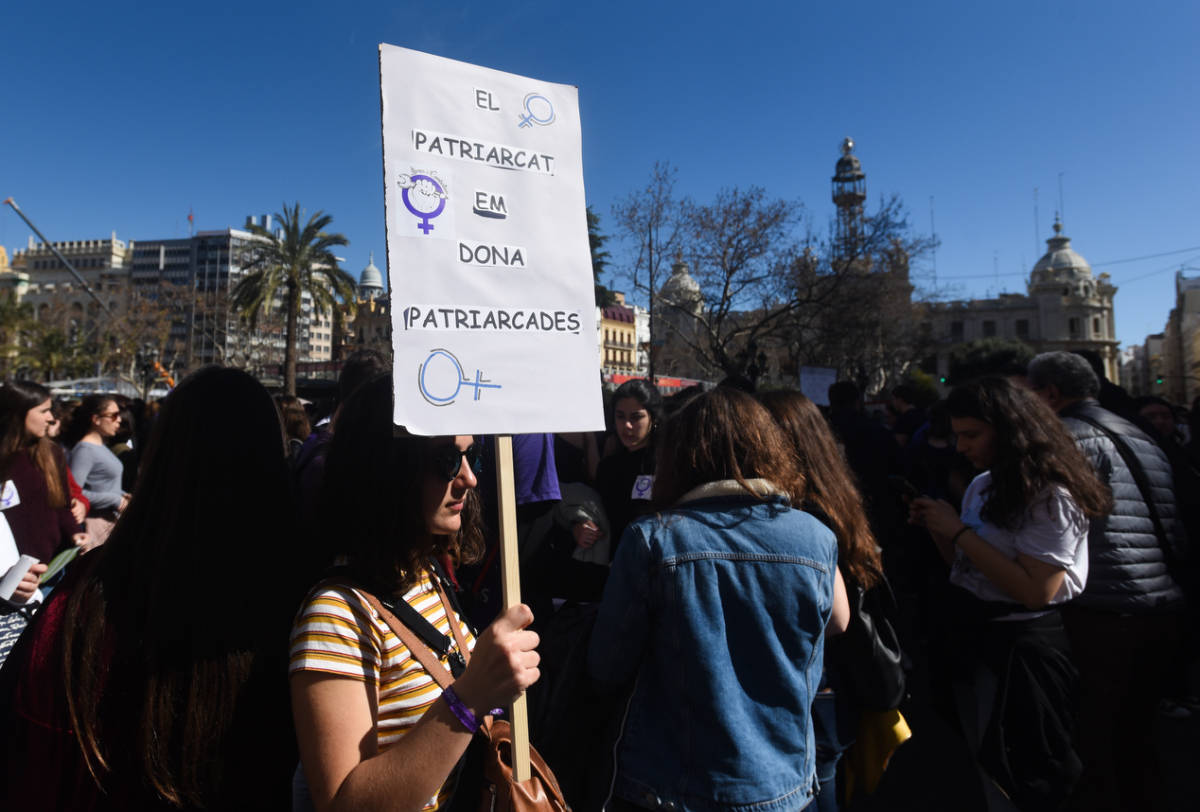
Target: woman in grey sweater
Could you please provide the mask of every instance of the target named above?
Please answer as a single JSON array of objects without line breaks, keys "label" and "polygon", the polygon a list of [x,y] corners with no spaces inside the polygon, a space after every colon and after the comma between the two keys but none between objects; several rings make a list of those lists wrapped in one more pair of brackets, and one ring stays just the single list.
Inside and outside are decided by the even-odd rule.
[{"label": "woman in grey sweater", "polygon": [[74,412],[63,438],[69,448],[68,461],[72,474],[91,503],[91,508],[85,521],[89,541],[84,547],[85,551],[104,542],[111,531],[118,514],[125,508],[130,496],[121,489],[123,463],[105,446],[105,440],[116,433],[120,425],[120,410],[114,399],[105,395],[87,395]]}]

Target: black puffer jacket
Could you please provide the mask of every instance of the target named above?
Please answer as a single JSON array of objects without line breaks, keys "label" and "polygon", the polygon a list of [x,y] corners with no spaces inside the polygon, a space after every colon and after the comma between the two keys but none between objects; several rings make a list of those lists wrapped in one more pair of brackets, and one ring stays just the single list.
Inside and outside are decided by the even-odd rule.
[{"label": "black puffer jacket", "polygon": [[1141,613],[1182,608],[1183,592],[1168,571],[1167,557],[1160,545],[1149,510],[1132,474],[1109,436],[1081,418],[1085,417],[1104,424],[1124,440],[1141,464],[1160,518],[1174,553],[1180,554],[1185,543],[1182,531],[1178,524],[1171,466],[1161,449],[1135,425],[1104,409],[1094,400],[1089,399],[1065,407],[1059,414],[1102,480],[1112,488],[1114,507],[1109,515],[1092,519],[1089,531],[1089,572],[1085,591],[1075,602],[1089,608],[1125,613]]}]

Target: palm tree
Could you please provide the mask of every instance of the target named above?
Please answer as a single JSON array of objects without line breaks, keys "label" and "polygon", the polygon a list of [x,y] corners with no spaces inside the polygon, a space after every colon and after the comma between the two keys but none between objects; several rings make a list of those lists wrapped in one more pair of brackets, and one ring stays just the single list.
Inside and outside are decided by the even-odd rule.
[{"label": "palm tree", "polygon": [[276,234],[257,224],[247,228],[258,237],[249,247],[244,266],[246,273],[232,289],[232,304],[241,315],[249,320],[251,329],[255,328],[261,315],[269,312],[281,297],[285,314],[285,348],[284,379],[286,392],[295,395],[298,328],[302,299],[306,293],[311,299],[314,313],[332,313],[336,335],[342,334],[345,315],[339,303],[344,303],[352,310],[355,302],[356,282],[350,275],[338,267],[338,260],[331,251],[334,247],[347,245],[348,241],[342,234],[325,232],[333,217],[319,210],[301,225],[301,211],[298,201],[290,208],[284,203],[282,213],[275,215],[280,227]]}]

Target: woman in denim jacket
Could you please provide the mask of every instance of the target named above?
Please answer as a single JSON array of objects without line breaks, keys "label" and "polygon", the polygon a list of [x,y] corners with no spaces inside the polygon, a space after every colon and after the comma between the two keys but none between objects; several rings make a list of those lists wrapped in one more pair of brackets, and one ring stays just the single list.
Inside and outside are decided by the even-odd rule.
[{"label": "woman in denim jacket", "polygon": [[803,493],[803,483],[787,439],[767,411],[749,395],[721,387],[692,400],[665,426],[653,495],[664,510],[636,521],[627,530],[614,561],[589,650],[589,668],[596,681],[613,686],[635,682],[618,746],[616,775],[609,809],[649,808],[674,812],[742,810],[769,812],[804,809],[812,800],[816,784],[811,704],[821,678],[825,628],[844,629],[848,613],[833,533],[810,515],[791,508],[787,493]]}]

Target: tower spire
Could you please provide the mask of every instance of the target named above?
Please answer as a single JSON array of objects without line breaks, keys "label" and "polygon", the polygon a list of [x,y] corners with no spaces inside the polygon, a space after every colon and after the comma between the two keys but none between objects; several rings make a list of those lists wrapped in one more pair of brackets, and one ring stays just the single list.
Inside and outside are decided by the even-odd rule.
[{"label": "tower spire", "polygon": [[865,176],[859,160],[853,153],[855,144],[852,138],[845,137],[841,146],[842,157],[837,161],[832,182],[832,199],[838,209],[835,238],[835,251],[843,259],[855,258],[861,252],[864,229],[863,205],[866,197]]}]

